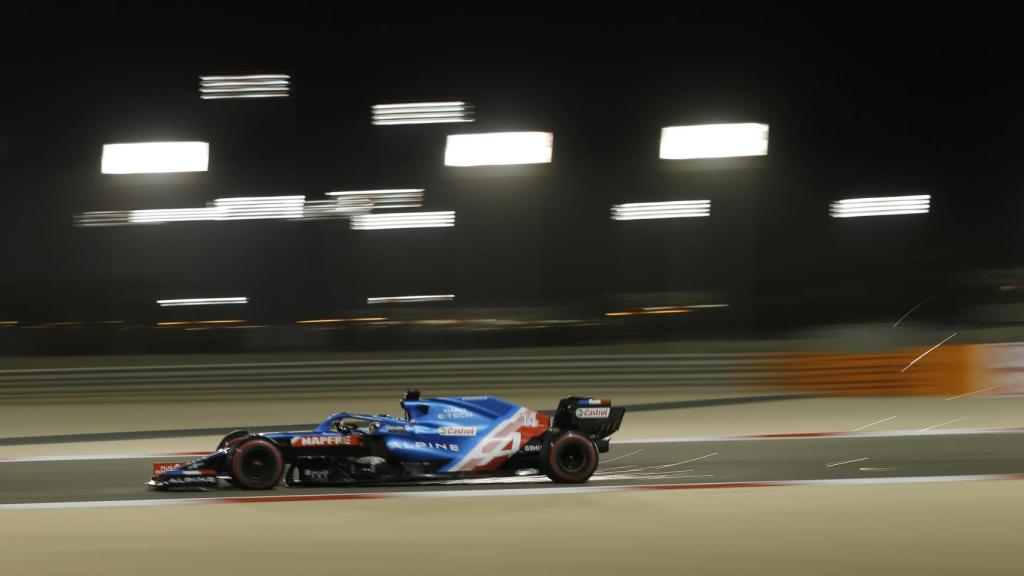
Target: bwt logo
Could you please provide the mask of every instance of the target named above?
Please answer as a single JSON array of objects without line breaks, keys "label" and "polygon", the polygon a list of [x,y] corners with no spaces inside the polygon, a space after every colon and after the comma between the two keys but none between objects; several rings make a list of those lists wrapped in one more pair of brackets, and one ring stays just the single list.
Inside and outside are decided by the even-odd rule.
[{"label": "bwt logo", "polygon": [[610,414],[610,408],[606,407],[601,408],[576,408],[575,414],[577,418],[607,418]]},{"label": "bwt logo", "polygon": [[446,426],[438,429],[438,434],[444,436],[459,436],[468,437],[477,435],[477,428],[470,426]]},{"label": "bwt logo", "polygon": [[474,418],[475,414],[472,412],[464,409],[448,407],[443,410],[442,412],[437,415],[437,420],[452,420]]}]

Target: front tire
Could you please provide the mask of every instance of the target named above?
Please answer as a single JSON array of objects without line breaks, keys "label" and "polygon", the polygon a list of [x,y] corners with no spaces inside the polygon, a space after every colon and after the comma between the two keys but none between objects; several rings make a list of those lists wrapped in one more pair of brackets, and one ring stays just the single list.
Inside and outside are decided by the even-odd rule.
[{"label": "front tire", "polygon": [[585,436],[570,431],[555,436],[545,447],[542,457],[542,463],[545,474],[553,481],[557,483],[581,483],[587,481],[596,470],[598,465],[598,452],[593,442]]},{"label": "front tire", "polygon": [[253,435],[252,433],[246,430],[235,430],[223,437],[217,447],[217,451],[234,445],[245,438]]},{"label": "front tire", "polygon": [[283,457],[279,449],[270,441],[263,439],[255,439],[236,446],[230,456],[229,466],[234,483],[243,489],[256,490],[272,489],[279,483],[284,472],[284,464]]}]

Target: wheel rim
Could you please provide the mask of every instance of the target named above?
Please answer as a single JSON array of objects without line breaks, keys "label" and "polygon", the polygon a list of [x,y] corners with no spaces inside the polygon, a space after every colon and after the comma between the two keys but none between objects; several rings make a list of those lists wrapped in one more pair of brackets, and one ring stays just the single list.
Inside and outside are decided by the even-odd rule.
[{"label": "wheel rim", "polygon": [[274,472],[273,460],[266,450],[259,449],[245,455],[242,464],[242,471],[247,480],[253,483],[261,483],[270,479]]},{"label": "wheel rim", "polygon": [[587,456],[583,446],[577,443],[573,443],[564,447],[559,451],[558,458],[558,462],[561,469],[568,473],[572,474],[580,472],[585,466],[587,461]]}]

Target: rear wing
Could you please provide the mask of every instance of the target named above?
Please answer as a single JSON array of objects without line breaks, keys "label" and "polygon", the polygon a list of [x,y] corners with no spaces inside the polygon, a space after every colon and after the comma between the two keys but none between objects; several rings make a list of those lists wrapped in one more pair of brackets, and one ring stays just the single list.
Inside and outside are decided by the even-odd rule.
[{"label": "rear wing", "polygon": [[553,427],[561,431],[574,430],[596,441],[605,439],[619,429],[625,412],[625,407],[613,407],[610,400],[596,399],[577,397],[567,397],[560,401],[554,417]]}]

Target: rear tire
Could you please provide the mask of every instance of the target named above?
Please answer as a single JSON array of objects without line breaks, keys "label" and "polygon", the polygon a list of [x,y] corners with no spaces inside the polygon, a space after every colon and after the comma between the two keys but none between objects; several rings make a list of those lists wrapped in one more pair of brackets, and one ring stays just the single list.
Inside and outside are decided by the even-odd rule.
[{"label": "rear tire", "polygon": [[596,470],[598,465],[598,452],[593,442],[585,436],[570,431],[560,434],[549,441],[542,454],[542,464],[545,474],[553,481],[557,483],[581,483],[587,481]]},{"label": "rear tire", "polygon": [[284,462],[280,450],[270,441],[263,439],[255,439],[236,446],[230,456],[229,466],[234,483],[243,489],[256,490],[272,489],[279,483],[284,472]]}]

